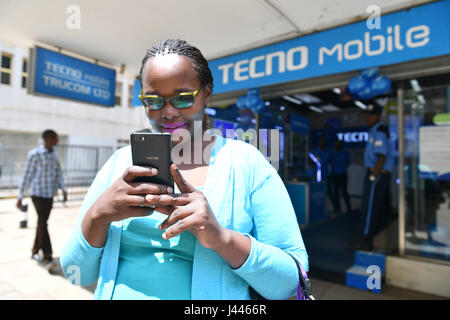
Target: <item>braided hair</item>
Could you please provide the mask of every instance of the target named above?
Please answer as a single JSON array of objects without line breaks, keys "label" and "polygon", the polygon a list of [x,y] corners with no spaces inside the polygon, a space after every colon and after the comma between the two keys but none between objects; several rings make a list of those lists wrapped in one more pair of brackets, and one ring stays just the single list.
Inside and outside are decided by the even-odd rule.
[{"label": "braided hair", "polygon": [[213,78],[207,62],[200,50],[183,40],[177,39],[168,39],[154,45],[146,54],[142,61],[139,76],[139,80],[142,88],[142,75],[145,64],[148,60],[153,58],[157,55],[176,54],[187,57],[191,62],[195,71],[196,71],[202,87],[208,86],[212,93],[213,87]]}]

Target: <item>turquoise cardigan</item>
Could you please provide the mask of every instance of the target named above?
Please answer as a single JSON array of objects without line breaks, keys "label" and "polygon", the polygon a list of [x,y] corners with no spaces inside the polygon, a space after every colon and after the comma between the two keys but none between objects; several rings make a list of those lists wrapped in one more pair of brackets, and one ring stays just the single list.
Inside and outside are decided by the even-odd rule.
[{"label": "turquoise cardigan", "polygon": [[[192,300],[233,300],[250,299],[249,285],[266,299],[286,299],[294,295],[299,280],[296,264],[288,253],[296,257],[304,269],[308,271],[308,257],[289,196],[284,185],[277,172],[256,148],[244,142],[223,138],[217,135],[212,151],[204,193],[219,223],[223,226],[248,236],[251,240],[251,253],[242,266],[234,270],[218,255],[213,251],[204,247],[196,240],[192,276],[191,296]],[[122,225],[121,220],[111,223],[105,245],[101,248],[92,247],[84,238],[81,231],[81,222],[88,209],[109,186],[122,175],[126,168],[132,165],[130,146],[117,150],[98,173],[83,202],[71,238],[65,246],[60,258],[61,265],[65,275],[79,285],[89,285],[97,281],[94,299],[112,299],[119,257]],[[74,270],[79,270],[78,279],[74,279]]]}]

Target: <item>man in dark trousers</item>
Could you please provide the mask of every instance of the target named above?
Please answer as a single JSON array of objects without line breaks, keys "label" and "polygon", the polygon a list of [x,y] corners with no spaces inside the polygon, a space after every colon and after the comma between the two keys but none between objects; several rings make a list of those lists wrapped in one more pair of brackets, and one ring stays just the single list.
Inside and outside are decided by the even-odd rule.
[{"label": "man in dark trousers", "polygon": [[[53,265],[52,248],[47,226],[47,222],[53,205],[53,198],[59,187],[63,192],[64,198],[64,202],[67,201],[67,193],[64,185],[62,173],[56,152],[53,148],[58,142],[58,136],[56,132],[52,130],[45,130],[42,135],[44,144],[32,150],[28,153],[28,158],[25,171],[20,183],[17,207],[22,210],[22,200],[28,187],[31,187],[30,195],[38,216],[37,229],[34,244],[32,250],[32,258],[44,264],[49,270]],[[39,254],[39,250],[43,251],[43,260]]]},{"label": "man in dark trousers", "polygon": [[364,165],[367,169],[364,181],[362,204],[362,224],[364,239],[363,249],[369,250],[373,250],[373,239],[376,234],[382,230],[387,223],[388,213],[389,208],[388,201],[390,197],[388,195],[391,176],[394,164],[394,159],[393,148],[389,140],[389,132],[387,126],[381,124],[382,107],[375,102],[368,105],[366,112],[365,119],[370,128],[368,134],[368,139],[364,154]]}]

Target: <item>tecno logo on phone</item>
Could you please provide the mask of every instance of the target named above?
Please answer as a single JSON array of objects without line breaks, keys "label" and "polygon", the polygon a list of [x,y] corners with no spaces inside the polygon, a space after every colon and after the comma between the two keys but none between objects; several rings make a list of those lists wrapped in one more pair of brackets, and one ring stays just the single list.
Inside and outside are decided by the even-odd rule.
[{"label": "tecno logo on phone", "polygon": [[146,159],[149,160],[158,160],[161,158],[158,156],[146,156]]}]

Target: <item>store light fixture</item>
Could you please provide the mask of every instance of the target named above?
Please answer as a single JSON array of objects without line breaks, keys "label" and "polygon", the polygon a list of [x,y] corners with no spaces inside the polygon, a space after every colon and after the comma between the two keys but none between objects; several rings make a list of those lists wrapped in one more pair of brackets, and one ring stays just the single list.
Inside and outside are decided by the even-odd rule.
[{"label": "store light fixture", "polygon": [[265,104],[265,106],[270,106],[271,105],[270,101],[266,101]]},{"label": "store light fixture", "polygon": [[303,103],[303,102],[295,98],[285,95],[286,96],[282,96],[282,98],[286,100],[294,103],[298,105],[302,105]]},{"label": "store light fixture", "polygon": [[321,113],[325,112],[320,108],[313,106],[308,106],[309,109],[316,112]]},{"label": "store light fixture", "polygon": [[420,93],[417,97],[418,100],[423,106],[426,102],[424,96],[421,94]]},{"label": "store light fixture", "polygon": [[421,88],[418,81],[419,80],[413,79],[411,80],[410,81],[411,86],[415,92],[420,92],[421,90]]},{"label": "store light fixture", "polygon": [[340,111],[340,107],[339,109],[337,106],[330,104],[322,106],[321,105],[321,109],[326,111],[329,112],[333,112]]},{"label": "store light fixture", "polygon": [[341,90],[341,89],[336,87],[336,88],[333,89],[333,93],[334,92],[338,95],[340,95],[342,91]]},{"label": "store light fixture", "polygon": [[280,106],[280,111],[284,111],[286,108],[285,106]]},{"label": "store light fixture", "polygon": [[358,100],[355,100],[354,103],[355,105],[364,110],[367,110],[367,106]]},{"label": "store light fixture", "polygon": [[301,100],[302,101],[306,103],[321,103],[322,101],[318,98],[312,95],[308,94],[295,94],[294,97]]},{"label": "store light fixture", "polygon": [[308,153],[309,155],[309,156],[316,165],[317,166],[316,175],[317,182],[321,182],[322,179],[321,174],[321,163],[319,159],[312,153]]}]

